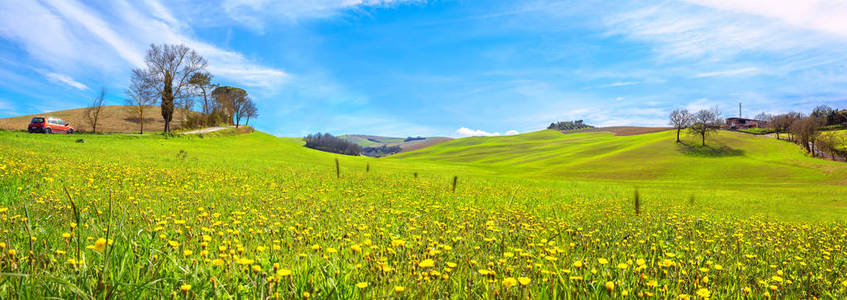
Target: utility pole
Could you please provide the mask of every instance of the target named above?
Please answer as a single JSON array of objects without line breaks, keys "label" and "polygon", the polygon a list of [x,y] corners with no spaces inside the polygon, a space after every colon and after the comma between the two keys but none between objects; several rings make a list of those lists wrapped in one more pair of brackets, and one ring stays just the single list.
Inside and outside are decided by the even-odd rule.
[{"label": "utility pole", "polygon": [[742,104],[743,103],[739,102],[739,118],[742,118]]}]

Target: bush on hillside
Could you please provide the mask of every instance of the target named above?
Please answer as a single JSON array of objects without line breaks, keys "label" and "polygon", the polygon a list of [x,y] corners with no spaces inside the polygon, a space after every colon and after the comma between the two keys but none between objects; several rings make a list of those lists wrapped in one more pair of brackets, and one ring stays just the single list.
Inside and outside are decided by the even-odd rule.
[{"label": "bush on hillside", "polygon": [[343,139],[334,136],[328,133],[315,133],[317,134],[307,135],[304,139],[306,142],[306,147],[318,150],[335,153],[349,155],[361,155],[362,151],[361,146]]},{"label": "bush on hillside", "polygon": [[564,130],[574,130],[581,129],[591,128],[595,127],[584,123],[583,120],[576,120],[574,121],[565,121],[553,123],[550,124],[547,129]]}]

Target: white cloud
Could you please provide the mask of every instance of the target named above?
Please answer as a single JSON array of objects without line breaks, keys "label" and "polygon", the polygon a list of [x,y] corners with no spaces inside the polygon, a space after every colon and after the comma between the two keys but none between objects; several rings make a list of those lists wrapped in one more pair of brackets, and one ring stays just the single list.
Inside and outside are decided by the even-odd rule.
[{"label": "white cloud", "polygon": [[[483,136],[499,136],[502,135],[498,132],[489,132],[477,129],[478,130],[471,129],[464,127],[462,127],[454,132],[455,136],[460,137]],[[505,135],[515,135],[520,133],[516,130],[510,130],[505,133]]]},{"label": "white cloud", "polygon": [[56,83],[62,83],[80,90],[88,90],[89,88],[88,86],[75,80],[69,76],[64,74],[54,73],[50,72],[45,74],[45,77],[50,81]]},{"label": "white cloud", "polygon": [[747,67],[749,68],[744,68],[728,70],[711,72],[699,73],[693,76],[699,78],[707,77],[728,76],[732,76],[744,74],[754,73],[758,71],[758,69],[754,67]]},{"label": "white cloud", "polygon": [[624,97],[617,97],[616,96],[615,101],[620,101],[624,100]]}]

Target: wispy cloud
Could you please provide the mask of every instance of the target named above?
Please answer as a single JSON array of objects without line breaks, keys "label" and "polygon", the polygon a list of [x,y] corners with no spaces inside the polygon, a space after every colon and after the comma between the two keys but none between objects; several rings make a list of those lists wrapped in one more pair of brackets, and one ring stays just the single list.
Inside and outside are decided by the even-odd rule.
[{"label": "wispy cloud", "polygon": [[[712,1],[706,0],[691,4],[675,2],[669,2],[618,13],[605,18],[609,35],[619,35],[633,39],[653,42],[656,50],[665,57],[723,59],[750,52],[761,51],[795,55],[827,45],[832,46],[839,42],[834,42],[832,32],[847,31],[847,29],[836,29],[841,21],[836,21],[832,18],[823,25],[799,26],[798,23],[809,24],[816,14],[797,7],[797,14],[803,14],[802,21],[793,18],[791,22],[784,21],[789,17],[779,18],[781,11],[793,9],[786,6],[775,5],[769,1],[743,1],[743,4],[729,4],[731,1]],[[838,16],[847,11],[844,5],[837,5],[830,8],[839,12],[832,14]],[[760,9],[768,12],[756,11]]]},{"label": "wispy cloud", "polygon": [[89,88],[88,86],[75,80],[69,76],[64,74],[50,72],[45,74],[45,77],[50,81],[56,83],[62,83],[77,89],[82,90],[88,90]]},{"label": "wispy cloud", "polygon": [[841,36],[847,38],[847,3],[835,0],[802,1],[780,0],[757,0],[735,1],[705,0],[688,0],[689,2],[726,11],[760,16],[776,20],[790,25]]},{"label": "wispy cloud", "polygon": [[737,75],[754,73],[758,71],[758,69],[754,67],[748,67],[746,68],[735,69],[727,70],[710,72],[698,73],[693,77],[700,78],[708,77],[727,76],[733,76]]},{"label": "wispy cloud", "polygon": [[3,99],[0,99],[0,111],[9,111],[13,109],[12,105],[7,101]]},{"label": "wispy cloud", "polygon": [[234,20],[248,27],[260,32],[264,31],[267,22],[274,20],[294,22],[304,19],[329,17],[337,14],[341,11],[365,7],[376,7],[408,2],[417,2],[413,0],[303,0],[281,1],[255,0],[225,0],[222,4],[223,10]]},{"label": "wispy cloud", "polygon": [[619,81],[611,83],[584,88],[587,89],[606,88],[617,87],[628,86],[640,84],[642,82],[632,81]]},{"label": "wispy cloud", "polygon": [[131,3],[124,1],[111,2],[113,13],[100,15],[100,10],[74,0],[48,0],[43,5],[38,2],[15,3],[8,1],[0,1],[0,36],[18,42],[29,55],[42,63],[53,75],[48,78],[66,83],[80,89],[85,86],[69,78],[76,73],[111,72],[127,73],[130,67],[142,67],[145,50],[152,43],[185,44],[209,60],[209,70],[219,77],[245,86],[269,89],[275,89],[291,76],[281,69],[260,64],[235,51],[224,49],[192,37],[190,29],[157,0],[148,0],[144,3]]}]

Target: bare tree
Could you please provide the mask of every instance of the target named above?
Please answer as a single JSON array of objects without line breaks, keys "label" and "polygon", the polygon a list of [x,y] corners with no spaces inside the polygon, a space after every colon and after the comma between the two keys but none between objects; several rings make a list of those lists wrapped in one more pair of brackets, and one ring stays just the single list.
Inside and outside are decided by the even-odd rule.
[{"label": "bare tree", "polygon": [[241,120],[245,118],[247,111],[248,103],[253,101],[246,94],[242,97],[235,97],[231,103],[232,105],[232,110],[234,114],[236,128],[238,128]]},{"label": "bare tree", "polygon": [[761,112],[754,117],[754,119],[767,122],[769,123],[773,121],[774,116],[770,114],[763,112]]},{"label": "bare tree", "polygon": [[145,58],[146,70],[138,70],[139,73],[143,74],[147,85],[151,86],[161,97],[161,112],[165,124],[164,133],[170,132],[175,108],[174,100],[185,96],[190,88],[190,80],[194,74],[205,71],[207,63],[205,59],[194,51],[183,45],[172,45],[166,44],[159,46],[152,43]]},{"label": "bare tree", "polygon": [[717,107],[715,107],[710,110],[703,109],[695,113],[692,118],[692,123],[689,127],[689,129],[692,133],[701,137],[701,145],[705,147],[705,140],[706,136],[715,133],[720,127],[720,113]]},{"label": "bare tree", "polygon": [[692,120],[692,115],[685,109],[676,109],[669,115],[670,123],[677,131],[676,143],[680,143],[680,134],[681,130],[687,128],[691,126]]},{"label": "bare tree", "polygon": [[249,120],[252,118],[258,117],[258,112],[254,102],[252,99],[249,99],[245,105],[245,115],[246,119],[245,121],[245,125],[249,125]]},{"label": "bare tree", "polygon": [[144,116],[149,107],[156,104],[156,93],[151,87],[147,85],[143,73],[137,71],[141,70],[134,70],[131,79],[129,88],[125,92],[128,97],[126,100],[130,114],[139,120],[139,133],[143,135],[144,121]]},{"label": "bare tree", "polygon": [[815,156],[812,146],[816,138],[819,133],[818,130],[820,126],[820,120],[810,115],[809,117],[801,118],[793,122],[790,128],[790,132],[795,136],[795,142],[803,146],[806,151],[814,156]]},{"label": "bare tree", "polygon": [[194,87],[195,93],[201,100],[201,112],[203,115],[203,125],[209,126],[209,114],[210,116],[214,103],[213,105],[210,93],[218,86],[216,84],[212,84],[211,81],[213,77],[209,72],[197,72],[189,80],[190,84]]},{"label": "bare tree", "polygon": [[88,123],[91,128],[93,133],[96,133],[97,126],[100,119],[101,114],[105,97],[106,89],[101,87],[100,93],[92,100],[92,104],[86,108],[85,112],[85,116]]}]

